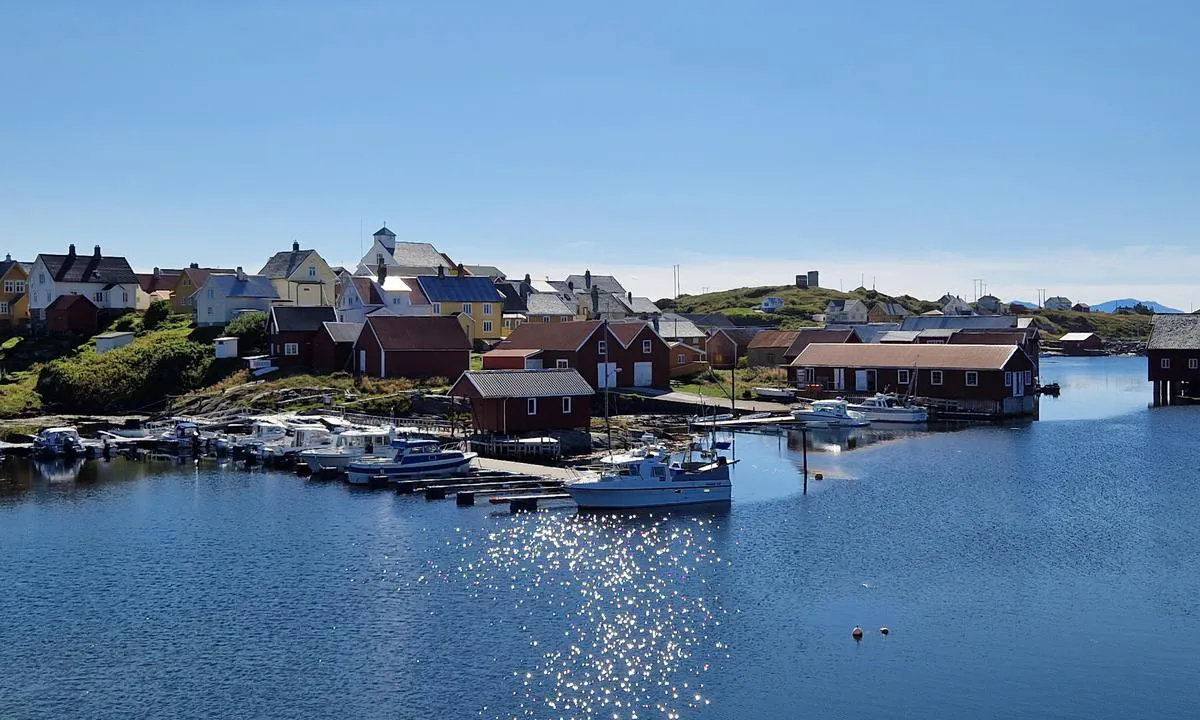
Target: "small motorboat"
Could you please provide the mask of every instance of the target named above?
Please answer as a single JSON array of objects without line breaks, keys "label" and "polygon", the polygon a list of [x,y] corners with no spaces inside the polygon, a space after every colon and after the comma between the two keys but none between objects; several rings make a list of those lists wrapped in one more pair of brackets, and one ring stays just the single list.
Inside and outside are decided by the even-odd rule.
[{"label": "small motorboat", "polygon": [[76,428],[72,427],[54,427],[44,429],[33,439],[33,451],[35,456],[46,458],[72,458],[86,456],[87,450]]},{"label": "small motorboat", "polygon": [[841,398],[828,400],[816,400],[807,408],[792,409],[791,414],[794,419],[811,427],[826,428],[861,427],[869,425],[871,421],[865,417],[863,413],[850,409],[847,401]]},{"label": "small motorboat", "polygon": [[735,462],[710,450],[704,450],[699,441],[693,441],[684,457],[675,461],[669,452],[650,449],[640,458],[631,457],[620,460],[615,456],[598,471],[584,471],[579,478],[566,484],[566,489],[580,509],[631,509],[719,503],[728,504],[731,500],[730,468]]},{"label": "small motorboat", "polygon": [[464,472],[478,455],[473,452],[465,452],[459,449],[444,448],[433,440],[396,439],[390,447],[391,455],[384,457],[363,457],[348,464],[348,483],[356,485],[370,485],[373,477],[384,476],[391,480],[416,477],[435,477]]},{"label": "small motorboat", "polygon": [[305,463],[313,473],[328,472],[346,472],[351,462],[367,456],[392,457],[389,448],[393,440],[395,431],[391,428],[375,428],[371,429],[348,430],[339,433],[333,446],[307,449],[299,453],[299,460]]},{"label": "small motorboat", "polygon": [[928,413],[926,409],[912,404],[903,402],[895,394],[877,393],[872,397],[867,398],[860,402],[848,405],[849,411],[861,413],[865,418],[873,422],[886,422],[919,424],[928,421]]},{"label": "small motorboat", "polygon": [[758,387],[751,389],[755,396],[763,400],[782,402],[795,402],[795,394],[793,390],[788,388]]}]

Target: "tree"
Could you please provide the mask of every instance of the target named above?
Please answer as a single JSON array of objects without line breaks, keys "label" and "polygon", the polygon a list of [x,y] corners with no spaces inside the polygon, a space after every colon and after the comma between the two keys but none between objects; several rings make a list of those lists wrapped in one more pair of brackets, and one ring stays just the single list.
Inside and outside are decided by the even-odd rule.
[{"label": "tree", "polygon": [[165,300],[157,300],[150,303],[143,317],[143,328],[148,331],[151,331],[158,327],[171,313],[171,307],[169,301]]},{"label": "tree", "polygon": [[268,344],[267,325],[267,315],[262,312],[250,312],[240,314],[225,327],[225,335],[238,338],[239,355],[266,353]]}]

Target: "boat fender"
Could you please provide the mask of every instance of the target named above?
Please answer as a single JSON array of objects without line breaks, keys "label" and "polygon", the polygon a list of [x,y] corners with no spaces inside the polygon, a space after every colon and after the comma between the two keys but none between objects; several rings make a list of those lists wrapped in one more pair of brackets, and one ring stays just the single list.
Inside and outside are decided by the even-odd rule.
[{"label": "boat fender", "polygon": [[851,635],[856,640],[861,640],[863,636],[863,632],[860,626],[856,625],[853,629]]},{"label": "boat fender", "polygon": [[880,628],[879,632],[884,636],[888,635],[890,631],[888,627],[885,626]]},{"label": "boat fender", "polygon": [[815,473],[814,478],[816,480],[823,480],[823,474],[819,472]]}]

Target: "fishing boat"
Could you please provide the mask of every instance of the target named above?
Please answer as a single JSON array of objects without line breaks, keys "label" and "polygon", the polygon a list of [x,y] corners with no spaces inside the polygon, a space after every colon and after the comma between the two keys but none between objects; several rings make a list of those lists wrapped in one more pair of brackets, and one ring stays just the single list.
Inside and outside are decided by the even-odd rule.
[{"label": "fishing boat", "polygon": [[330,447],[335,443],[335,435],[323,424],[291,424],[287,429],[287,434],[281,441],[264,444],[258,448],[258,459],[265,463],[288,464],[296,460],[299,454],[307,450]]},{"label": "fishing boat", "polygon": [[859,412],[867,419],[874,422],[910,423],[914,424],[923,423],[928,420],[928,413],[926,409],[900,400],[895,394],[883,393],[876,393],[875,395],[860,402],[849,404],[847,409],[851,412]]},{"label": "fishing boat", "polygon": [[375,428],[371,429],[348,430],[337,434],[334,445],[327,447],[308,449],[299,453],[299,460],[307,465],[312,472],[317,473],[324,471],[345,472],[353,461],[380,452],[392,457],[388,449],[393,440],[395,432],[392,428]]},{"label": "fishing boat", "polygon": [[471,461],[477,457],[477,453],[442,447],[435,440],[397,439],[390,445],[390,455],[382,457],[363,457],[348,464],[348,483],[358,485],[370,485],[372,477],[386,476],[389,480],[416,477],[437,477],[466,471]]},{"label": "fishing boat", "polygon": [[86,454],[86,448],[76,428],[72,427],[54,427],[43,429],[33,440],[33,450],[35,455],[41,457],[80,457]]},{"label": "fishing boat", "polygon": [[811,427],[829,428],[840,427],[860,427],[869,425],[870,421],[861,412],[850,410],[847,400],[839,399],[813,401],[810,407],[791,410],[791,414],[794,419]]},{"label": "fishing boat", "polygon": [[704,450],[699,439],[694,439],[685,455],[675,460],[669,452],[650,450],[641,458],[632,457],[618,463],[615,456],[598,471],[583,471],[578,478],[567,483],[566,489],[580,509],[635,509],[720,503],[728,504],[731,500],[730,468],[735,462],[711,450]]}]

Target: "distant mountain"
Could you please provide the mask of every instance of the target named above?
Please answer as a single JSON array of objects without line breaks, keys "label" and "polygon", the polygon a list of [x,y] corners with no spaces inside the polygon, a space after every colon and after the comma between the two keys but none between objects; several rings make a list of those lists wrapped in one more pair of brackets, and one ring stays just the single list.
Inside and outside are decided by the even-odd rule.
[{"label": "distant mountain", "polygon": [[1164,306],[1154,301],[1128,298],[1124,299],[1112,300],[1106,302],[1090,305],[1091,312],[1099,312],[1112,313],[1121,308],[1131,308],[1140,303],[1144,305],[1156,313],[1180,313],[1184,311]]}]

